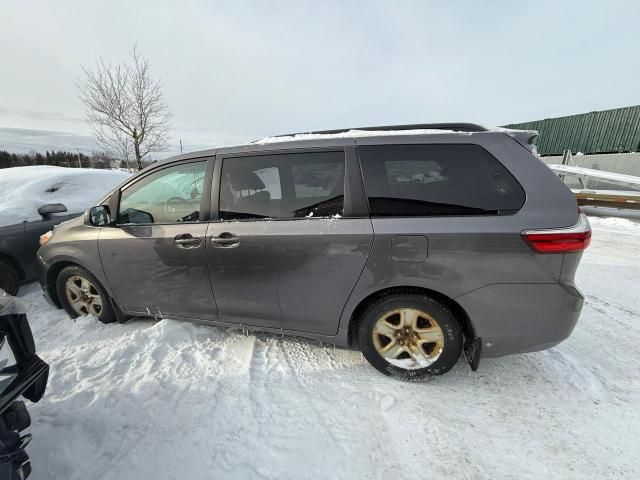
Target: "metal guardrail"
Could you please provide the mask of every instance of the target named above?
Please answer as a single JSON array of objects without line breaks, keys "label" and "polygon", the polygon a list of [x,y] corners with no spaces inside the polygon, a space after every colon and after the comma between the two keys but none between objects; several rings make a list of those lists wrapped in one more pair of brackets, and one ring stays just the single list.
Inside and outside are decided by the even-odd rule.
[{"label": "metal guardrail", "polygon": [[[568,151],[563,155],[562,164],[548,164],[549,168],[571,187],[575,195],[579,205],[601,206],[630,209],[640,209],[640,176],[631,175],[583,167],[575,165],[574,157]],[[602,182],[613,189],[589,188],[594,183],[599,186]]]}]

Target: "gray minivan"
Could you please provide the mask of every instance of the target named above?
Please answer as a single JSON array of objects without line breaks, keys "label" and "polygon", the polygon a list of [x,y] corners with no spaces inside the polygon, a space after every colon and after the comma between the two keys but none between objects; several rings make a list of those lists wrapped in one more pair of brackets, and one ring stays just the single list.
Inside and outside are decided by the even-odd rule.
[{"label": "gray minivan", "polygon": [[271,138],[249,144],[181,155],[142,170],[81,217],[58,226],[37,253],[45,296],[72,316],[92,314],[105,323],[138,315],[154,315],[296,335],[360,349],[368,361],[383,373],[410,379],[442,374],[452,368],[463,351],[474,370],[480,359],[549,348],[571,335],[584,301],[574,284],[574,274],[592,231],[570,190],[531,152],[534,133],[491,130],[472,124],[442,124],[327,131]]}]

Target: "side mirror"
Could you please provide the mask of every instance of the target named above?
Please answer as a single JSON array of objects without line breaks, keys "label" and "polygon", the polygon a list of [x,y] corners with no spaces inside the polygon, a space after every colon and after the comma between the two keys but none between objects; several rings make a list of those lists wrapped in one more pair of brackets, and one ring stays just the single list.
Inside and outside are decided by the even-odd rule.
[{"label": "side mirror", "polygon": [[64,204],[58,203],[53,204],[47,204],[42,206],[38,209],[38,213],[46,220],[50,219],[51,214],[67,212],[67,208]]},{"label": "side mirror", "polygon": [[93,226],[104,226],[111,225],[112,221],[109,207],[105,205],[98,205],[90,208],[85,214],[85,224]]}]

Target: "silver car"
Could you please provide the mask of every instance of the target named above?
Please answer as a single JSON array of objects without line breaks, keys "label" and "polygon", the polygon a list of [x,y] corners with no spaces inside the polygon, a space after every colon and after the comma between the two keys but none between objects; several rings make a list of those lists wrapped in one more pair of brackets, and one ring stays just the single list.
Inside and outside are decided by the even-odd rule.
[{"label": "silver car", "polygon": [[370,128],[351,133],[340,130],[269,139],[261,142],[182,155],[151,166],[126,181],[83,217],[62,224],[44,239],[38,254],[41,283],[47,298],[73,316],[92,314],[105,323],[140,315],[152,315],[308,337],[346,347],[359,348],[372,366],[384,373],[411,380],[446,373],[464,352],[474,370],[480,359],[549,348],[571,335],[584,301],[574,284],[574,274],[592,231],[570,190],[532,152],[533,133],[494,131],[470,123]]}]

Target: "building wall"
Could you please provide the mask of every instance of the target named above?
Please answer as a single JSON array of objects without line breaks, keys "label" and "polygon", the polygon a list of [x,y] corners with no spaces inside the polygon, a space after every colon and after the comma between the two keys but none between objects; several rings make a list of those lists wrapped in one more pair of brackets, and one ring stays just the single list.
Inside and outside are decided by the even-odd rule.
[{"label": "building wall", "polygon": [[508,128],[539,131],[539,136],[536,143],[539,155],[561,155],[566,150],[570,150],[574,153],[581,152],[586,154],[640,151],[640,105],[628,107],[594,112],[589,113],[504,125]]}]

